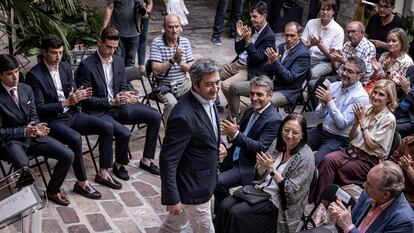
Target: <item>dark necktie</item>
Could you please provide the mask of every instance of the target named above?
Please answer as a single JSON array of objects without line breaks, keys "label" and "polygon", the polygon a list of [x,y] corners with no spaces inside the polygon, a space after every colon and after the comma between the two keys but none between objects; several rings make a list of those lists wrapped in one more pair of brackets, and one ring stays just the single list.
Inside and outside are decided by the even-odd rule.
[{"label": "dark necktie", "polygon": [[16,95],[16,88],[14,88],[10,90],[10,94],[13,101],[16,105],[16,106],[20,108],[19,103],[19,101]]}]

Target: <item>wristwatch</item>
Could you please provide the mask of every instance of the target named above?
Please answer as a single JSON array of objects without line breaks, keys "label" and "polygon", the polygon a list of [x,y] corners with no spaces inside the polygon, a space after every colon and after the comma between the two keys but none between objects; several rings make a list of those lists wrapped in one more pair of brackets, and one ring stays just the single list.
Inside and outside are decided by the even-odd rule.
[{"label": "wristwatch", "polygon": [[361,127],[361,131],[363,131],[367,129],[367,127]]},{"label": "wristwatch", "polygon": [[173,59],[171,58],[167,61],[172,65],[175,63]]},{"label": "wristwatch", "polygon": [[276,176],[275,175],[275,172],[273,170],[268,174],[272,177]]}]

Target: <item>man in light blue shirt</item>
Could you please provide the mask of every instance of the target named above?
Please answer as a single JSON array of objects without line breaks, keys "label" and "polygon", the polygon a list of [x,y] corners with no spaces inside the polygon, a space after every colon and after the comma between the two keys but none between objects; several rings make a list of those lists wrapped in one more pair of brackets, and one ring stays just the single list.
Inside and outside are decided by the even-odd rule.
[{"label": "man in light blue shirt", "polygon": [[344,146],[348,143],[348,135],[354,120],[355,114],[353,110],[353,105],[360,103],[367,105],[369,102],[368,96],[362,85],[359,81],[364,75],[365,71],[365,64],[363,60],[357,57],[349,57],[344,66],[344,70],[341,81],[330,84],[328,90],[321,86],[317,86],[315,93],[320,103],[315,111],[320,118],[323,119],[323,123],[317,127],[312,129],[308,132],[309,144],[314,151],[317,150],[315,154],[315,162],[317,166],[327,154]]}]

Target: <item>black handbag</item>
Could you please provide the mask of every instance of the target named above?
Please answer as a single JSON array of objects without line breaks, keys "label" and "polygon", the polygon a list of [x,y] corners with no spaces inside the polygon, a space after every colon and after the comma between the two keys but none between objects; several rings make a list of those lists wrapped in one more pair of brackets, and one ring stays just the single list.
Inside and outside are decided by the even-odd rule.
[{"label": "black handbag", "polygon": [[262,190],[256,188],[255,186],[251,185],[247,185],[238,189],[233,192],[233,197],[239,200],[247,202],[250,205],[254,205],[261,202],[271,199],[271,195],[268,193]]}]

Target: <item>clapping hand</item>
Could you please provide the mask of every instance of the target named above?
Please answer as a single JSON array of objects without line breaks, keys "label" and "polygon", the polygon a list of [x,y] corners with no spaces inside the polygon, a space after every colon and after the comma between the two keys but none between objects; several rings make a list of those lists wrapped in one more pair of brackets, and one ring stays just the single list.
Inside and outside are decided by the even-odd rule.
[{"label": "clapping hand", "polygon": [[226,119],[220,123],[221,132],[228,137],[232,139],[234,139],[234,138],[236,134],[239,130],[239,126],[236,122],[236,119],[234,119],[231,121],[230,121]]},{"label": "clapping hand", "polygon": [[265,169],[269,171],[272,170],[273,170],[274,162],[274,161],[271,155],[267,153],[261,151],[256,153],[256,161],[259,166],[260,167]]},{"label": "clapping hand", "polygon": [[311,35],[308,39],[308,44],[309,42],[310,47],[317,46],[318,46],[319,43],[321,43],[321,38],[319,36],[315,36]]},{"label": "clapping hand", "polygon": [[35,125],[35,122],[31,121],[26,127],[26,133],[27,137],[45,136],[50,132],[50,128],[47,127],[47,123],[42,122]]},{"label": "clapping hand", "polygon": [[241,30],[241,34],[243,39],[246,43],[247,44],[252,42],[252,32],[250,27],[244,26],[243,26]]},{"label": "clapping hand", "polygon": [[242,21],[240,19],[236,24],[236,32],[238,37],[242,37],[242,30],[244,26]]},{"label": "clapping hand", "polygon": [[362,103],[358,103],[353,105],[353,109],[355,114],[356,119],[362,128],[363,127],[365,126],[360,124],[364,124],[365,116],[365,109]]},{"label": "clapping hand", "polygon": [[67,100],[67,105],[70,106],[74,105],[88,98],[92,95],[92,87],[84,88],[84,86],[82,86],[76,90],[73,89],[75,88],[71,88]]},{"label": "clapping hand", "polygon": [[403,170],[407,172],[408,170],[413,169],[414,161],[413,162],[412,158],[410,154],[406,154],[408,155],[405,155],[399,158],[398,163]]},{"label": "clapping hand", "polygon": [[382,70],[382,66],[380,62],[379,63],[375,57],[373,57],[372,56],[371,61],[372,69],[373,67],[374,71],[378,72],[381,68]]},{"label": "clapping hand", "polygon": [[315,91],[315,94],[318,99],[324,104],[326,104],[328,103],[333,99],[330,93],[329,92],[329,91],[324,88],[320,86],[319,85]]},{"label": "clapping hand", "polygon": [[274,50],[272,49],[274,48],[268,47],[265,51],[265,55],[267,56],[268,60],[268,64],[272,64],[278,60],[279,60],[280,56],[279,53]]},{"label": "clapping hand", "polygon": [[329,52],[330,57],[333,62],[337,62],[343,64],[347,63],[346,62],[346,60],[341,51],[337,50],[333,48],[331,48]]},{"label": "clapping hand", "polygon": [[138,97],[135,93],[134,91],[126,91],[119,93],[127,98],[126,103],[127,104],[134,104],[139,102]]},{"label": "clapping hand", "polygon": [[174,54],[172,59],[179,65],[181,64],[182,60],[183,53],[182,49],[177,46],[176,48],[176,52]]},{"label": "clapping hand", "polygon": [[342,202],[338,197],[336,201],[331,203],[328,208],[328,212],[333,219],[335,219],[337,224],[343,229],[345,229],[352,224],[351,206],[350,205],[347,209],[343,204]]}]

